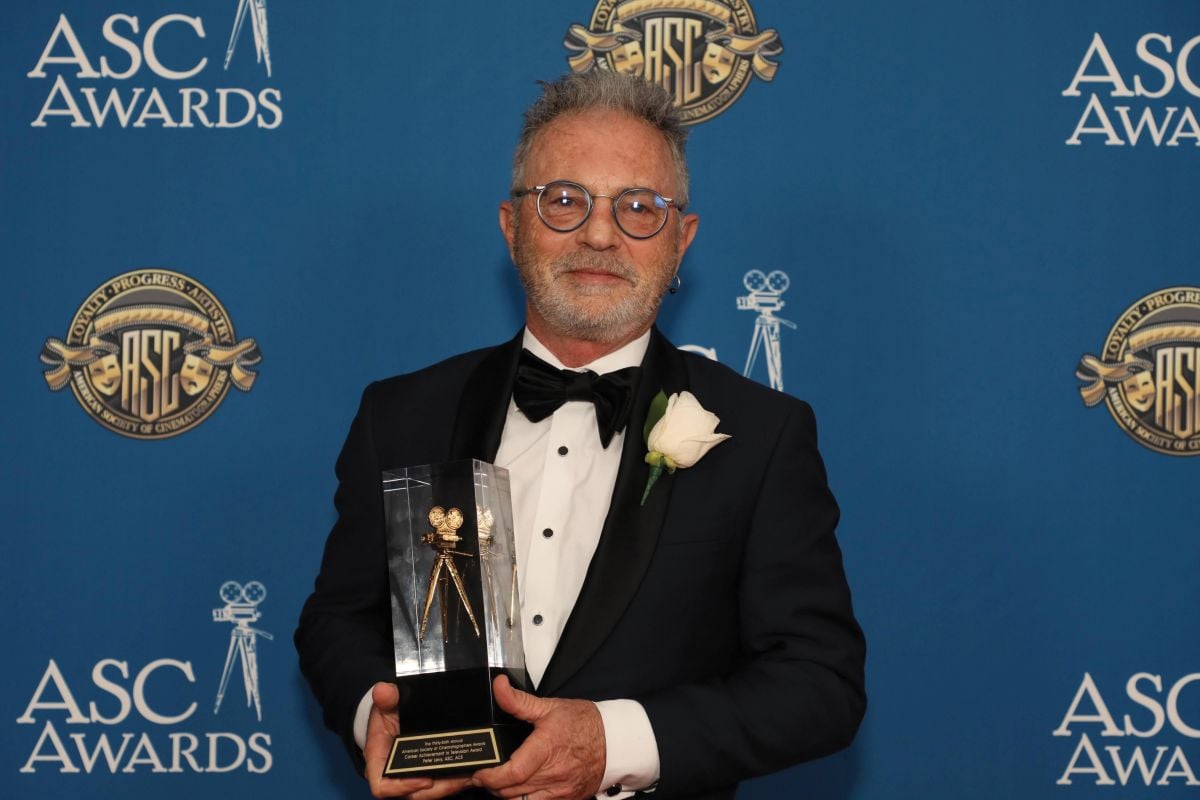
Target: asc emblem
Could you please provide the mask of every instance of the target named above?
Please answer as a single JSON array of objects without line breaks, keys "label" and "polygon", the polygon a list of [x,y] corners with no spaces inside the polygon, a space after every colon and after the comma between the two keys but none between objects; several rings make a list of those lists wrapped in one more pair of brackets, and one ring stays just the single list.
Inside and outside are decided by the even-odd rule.
[{"label": "asc emblem", "polygon": [[1092,407],[1103,401],[1123,430],[1141,444],[1159,452],[1174,455],[1200,455],[1200,287],[1175,287],[1155,292],[1134,303],[1118,319],[1108,334],[1100,357],[1084,354],[1077,368],[1075,376],[1086,383],[1079,390],[1086,405]]},{"label": "asc emblem", "polygon": [[65,341],[50,336],[42,348],[41,360],[48,368],[43,375],[52,392],[69,385],[78,401],[96,421],[118,434],[141,439],[159,439],[177,435],[199,424],[217,408],[232,385],[249,392],[257,376],[251,368],[262,360],[254,339],[237,340],[232,323],[224,307],[207,288],[186,275],[162,269],[142,269],[116,276],[93,291],[74,314]]},{"label": "asc emblem", "polygon": [[766,82],[773,80],[778,66],[773,60],[784,48],[775,30],[758,31],[752,9],[746,0],[599,0],[588,27],[576,23],[569,28],[563,45],[574,53],[567,58],[572,70],[580,73],[599,68],[642,76],[648,81],[660,84],[673,95],[685,124],[697,124],[720,114],[742,94],[753,73]]}]

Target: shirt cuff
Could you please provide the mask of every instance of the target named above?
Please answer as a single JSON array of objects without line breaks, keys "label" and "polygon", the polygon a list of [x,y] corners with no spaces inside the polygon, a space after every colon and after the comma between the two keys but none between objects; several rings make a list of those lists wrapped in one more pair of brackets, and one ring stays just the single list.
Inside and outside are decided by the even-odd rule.
[{"label": "shirt cuff", "polygon": [[364,749],[365,745],[370,711],[372,707],[372,690],[368,690],[360,701],[355,714],[353,725],[353,735],[356,743],[360,750]]},{"label": "shirt cuff", "polygon": [[651,790],[660,778],[660,761],[655,735],[644,707],[634,700],[618,699],[595,702],[603,721],[606,745],[606,765],[600,791],[596,796],[600,800],[631,797],[635,791]]}]

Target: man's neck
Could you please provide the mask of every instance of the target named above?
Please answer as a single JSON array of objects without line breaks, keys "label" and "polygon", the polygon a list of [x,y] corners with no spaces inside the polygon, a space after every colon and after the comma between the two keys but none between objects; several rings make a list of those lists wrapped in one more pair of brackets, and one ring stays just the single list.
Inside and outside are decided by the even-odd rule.
[{"label": "man's neck", "polygon": [[649,326],[636,331],[626,337],[613,341],[596,341],[560,336],[547,329],[545,325],[529,316],[526,324],[532,334],[567,368],[573,368],[589,364],[620,349],[644,334]]}]

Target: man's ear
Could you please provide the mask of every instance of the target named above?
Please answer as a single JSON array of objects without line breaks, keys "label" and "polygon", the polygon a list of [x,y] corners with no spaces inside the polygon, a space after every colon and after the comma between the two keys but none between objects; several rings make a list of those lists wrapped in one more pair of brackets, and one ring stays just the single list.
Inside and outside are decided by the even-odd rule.
[{"label": "man's ear", "polygon": [[680,233],[677,248],[677,263],[682,261],[684,255],[694,239],[698,230],[699,220],[699,215],[690,212],[682,217],[680,225]]},{"label": "man's ear", "polygon": [[514,207],[512,200],[504,200],[499,205],[499,225],[508,247],[509,253],[515,264],[514,249],[515,236],[517,221],[516,223],[515,215],[520,212]]}]

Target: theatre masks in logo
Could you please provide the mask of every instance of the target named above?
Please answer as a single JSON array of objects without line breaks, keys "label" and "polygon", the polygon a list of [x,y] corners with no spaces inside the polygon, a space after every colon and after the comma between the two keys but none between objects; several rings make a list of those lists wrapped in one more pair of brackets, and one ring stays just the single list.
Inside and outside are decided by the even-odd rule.
[{"label": "theatre masks in logo", "polygon": [[97,287],[75,312],[65,340],[48,337],[41,352],[45,381],[54,392],[69,385],[80,404],[100,424],[121,435],[143,439],[158,439],[178,435],[205,420],[223,400],[231,385],[245,392],[252,388],[261,356],[254,338],[238,340],[228,312],[208,289],[187,275],[161,269],[149,269],[127,272]]},{"label": "theatre masks in logo", "polygon": [[685,124],[697,124],[718,115],[741,96],[753,74],[768,82],[773,80],[779,64],[773,61],[784,49],[775,30],[758,30],[752,10],[746,0],[599,0],[588,26],[572,24],[563,45],[572,52],[567,61],[574,72],[583,73],[596,68],[643,76],[646,80],[661,85],[673,95]]},{"label": "theatre masks in logo", "polygon": [[1162,453],[1184,456],[1200,455],[1200,287],[1175,287],[1155,292],[1134,303],[1118,319],[1108,334],[1100,356],[1085,354],[1077,367],[1076,377],[1085,382],[1079,390],[1086,405],[1090,407],[1105,402],[1111,414],[1126,433],[1144,446]]},{"label": "theatre masks in logo", "polygon": [[213,610],[213,621],[220,623],[225,622],[233,624],[226,658],[214,706],[214,714],[219,713],[231,677],[236,665],[242,676],[247,706],[253,706],[258,720],[262,721],[262,713],[257,654],[257,637],[261,636],[268,640],[274,639],[270,633],[251,627],[251,623],[257,622],[262,616],[257,606],[266,598],[266,588],[261,582],[251,581],[243,585],[233,581],[227,581],[220,587],[219,594],[225,606]]},{"label": "theatre masks in logo", "polygon": [[783,391],[783,380],[780,329],[781,324],[795,330],[797,324],[774,315],[786,305],[780,296],[789,288],[790,280],[787,274],[777,269],[765,275],[761,270],[753,269],[744,274],[743,283],[749,294],[737,298],[737,309],[757,312],[757,316],[743,375],[750,378],[760,352],[765,355],[769,384],[774,390]]}]

